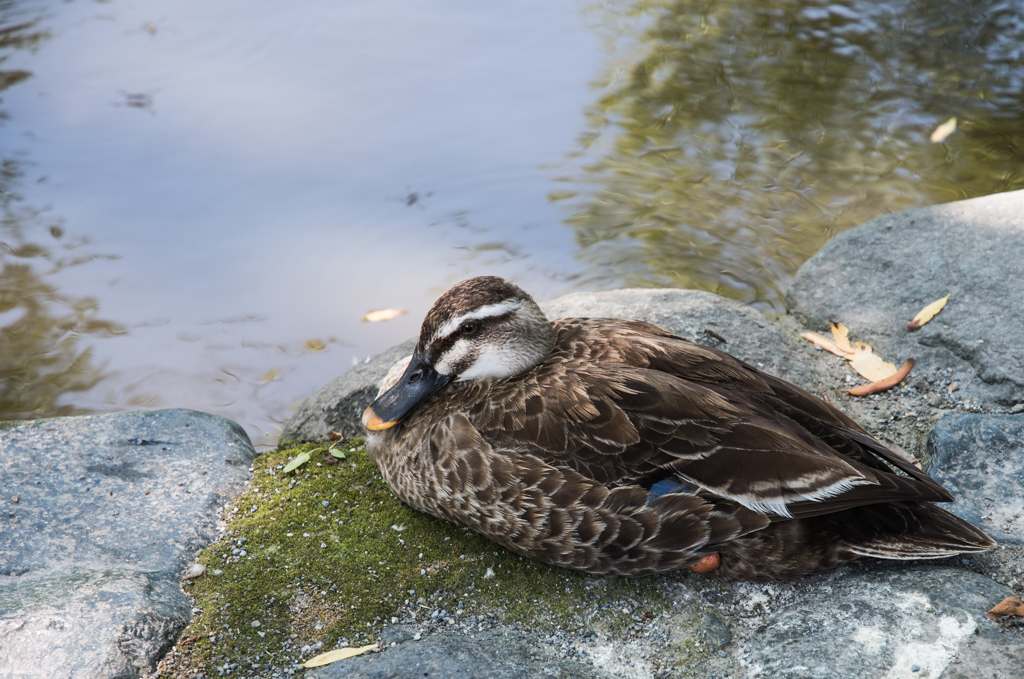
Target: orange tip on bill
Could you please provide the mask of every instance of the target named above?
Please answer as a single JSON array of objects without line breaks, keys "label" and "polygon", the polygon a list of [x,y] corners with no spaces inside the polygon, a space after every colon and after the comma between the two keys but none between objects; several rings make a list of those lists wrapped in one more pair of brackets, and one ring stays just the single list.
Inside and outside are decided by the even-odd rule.
[{"label": "orange tip on bill", "polygon": [[372,407],[368,407],[364,412],[362,416],[362,421],[365,427],[372,431],[377,431],[387,429],[395,425],[398,421],[385,422],[373,411]]}]

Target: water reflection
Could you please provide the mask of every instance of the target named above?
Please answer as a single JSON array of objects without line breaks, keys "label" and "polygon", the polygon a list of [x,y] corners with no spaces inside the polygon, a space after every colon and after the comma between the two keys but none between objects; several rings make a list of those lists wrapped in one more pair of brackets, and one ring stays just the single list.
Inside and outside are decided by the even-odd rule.
[{"label": "water reflection", "polygon": [[[82,338],[88,336],[109,336],[123,331],[117,325],[98,316],[98,304],[92,297],[76,297],[64,294],[48,281],[49,275],[66,268],[79,265],[98,257],[95,253],[84,254],[87,242],[67,238],[59,221],[24,203],[19,195],[19,188],[24,180],[26,163],[5,149],[0,152],[0,420],[24,419],[77,413],[82,409],[57,403],[66,394],[85,391],[95,386],[104,376],[102,368],[94,363],[90,349],[82,347]],[[12,2],[0,2],[0,67],[14,49],[34,49],[49,36],[38,27],[39,18],[24,17]],[[0,69],[0,92],[31,77],[28,71],[16,69]],[[0,110],[0,121],[7,117]]]},{"label": "water reflection", "polygon": [[[705,289],[749,302],[778,306],[787,280],[830,236],[882,213],[1024,187],[1024,86],[1024,9],[1018,2],[757,2],[676,0],[634,3],[627,11],[605,6],[593,11],[615,58],[599,85],[600,99],[589,109],[587,129],[570,161],[578,168],[564,178],[566,188],[551,195],[571,206],[570,226],[575,230],[581,258],[590,266],[589,282],[605,286],[669,286]],[[927,141],[934,127],[954,114],[961,128],[941,145]]]}]

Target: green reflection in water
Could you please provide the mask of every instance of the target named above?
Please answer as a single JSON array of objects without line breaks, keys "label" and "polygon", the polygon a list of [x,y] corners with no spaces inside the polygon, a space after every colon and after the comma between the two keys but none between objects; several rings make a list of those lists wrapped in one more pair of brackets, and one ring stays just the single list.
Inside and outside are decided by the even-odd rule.
[{"label": "green reflection in water", "polygon": [[[17,192],[25,174],[25,164],[10,150],[3,148],[0,152],[0,420],[23,419],[78,413],[82,410],[57,403],[63,394],[90,389],[104,376],[101,368],[95,366],[89,350],[81,348],[81,337],[89,335],[110,335],[124,331],[117,325],[97,317],[97,302],[91,297],[73,297],[59,292],[46,278],[67,267],[82,264],[97,257],[81,254],[85,241],[65,238],[61,224],[25,204]],[[30,78],[27,71],[2,69],[14,49],[33,49],[49,36],[38,28],[39,18],[26,18],[12,2],[0,2],[0,91]],[[6,116],[0,110],[0,121]]]},{"label": "green reflection in water", "polygon": [[[1024,6],[1007,2],[803,2],[666,0],[634,2],[626,11],[607,6],[591,9],[612,53],[597,103],[587,111],[587,128],[569,162],[576,168],[563,178],[565,189],[550,196],[570,206],[581,258],[589,265],[588,282],[602,286],[665,286],[704,289],[763,306],[780,307],[789,277],[832,235],[884,213],[1024,187]],[[961,126],[945,143],[931,144],[928,137],[936,126],[955,114]]]}]

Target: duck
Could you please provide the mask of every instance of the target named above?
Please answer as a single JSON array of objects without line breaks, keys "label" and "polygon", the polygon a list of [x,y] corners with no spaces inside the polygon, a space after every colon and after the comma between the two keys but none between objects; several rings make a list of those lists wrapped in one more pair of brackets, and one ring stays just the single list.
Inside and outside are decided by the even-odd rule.
[{"label": "duck", "polygon": [[531,296],[511,282],[493,275],[462,281],[440,296],[425,316],[414,352],[391,368],[363,417],[369,451],[390,489],[408,506],[466,527],[523,556],[596,575],[640,576],[686,569],[716,580],[787,581],[864,559],[931,559],[991,549],[996,543],[982,531],[936,504],[954,501],[948,491],[903,455],[887,447],[835,406],[715,348],[693,343],[647,321],[601,318],[565,318],[549,321]]}]

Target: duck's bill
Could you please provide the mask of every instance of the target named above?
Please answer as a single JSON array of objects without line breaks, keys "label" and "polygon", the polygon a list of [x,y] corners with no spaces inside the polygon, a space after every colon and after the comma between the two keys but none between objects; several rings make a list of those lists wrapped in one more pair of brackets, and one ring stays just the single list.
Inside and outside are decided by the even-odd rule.
[{"label": "duck's bill", "polygon": [[435,392],[449,383],[453,377],[439,374],[424,357],[417,354],[412,357],[408,367],[396,385],[380,396],[364,411],[362,418],[364,426],[371,431],[377,431],[387,429],[402,421],[417,406]]}]

